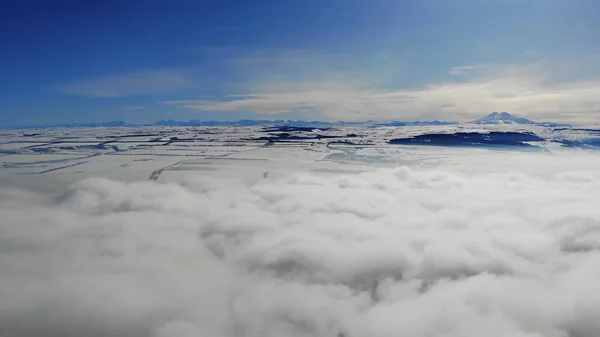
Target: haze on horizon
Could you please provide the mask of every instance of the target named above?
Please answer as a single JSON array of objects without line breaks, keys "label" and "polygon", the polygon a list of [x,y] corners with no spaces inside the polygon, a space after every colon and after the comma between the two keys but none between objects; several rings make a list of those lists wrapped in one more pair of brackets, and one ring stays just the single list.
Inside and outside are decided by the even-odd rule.
[{"label": "haze on horizon", "polygon": [[424,120],[461,121],[474,120],[495,111],[506,111],[529,119],[556,122],[595,123],[600,121],[600,46],[597,42],[599,3],[591,0],[558,0],[358,1],[266,1],[243,2],[231,1],[157,1],[142,5],[133,1],[110,2],[66,1],[58,3],[43,1],[4,1],[0,6],[0,38],[3,48],[2,75],[5,85],[0,93],[0,126],[123,120],[132,123],[148,123],[163,119],[190,120],[290,119],[295,120]]}]

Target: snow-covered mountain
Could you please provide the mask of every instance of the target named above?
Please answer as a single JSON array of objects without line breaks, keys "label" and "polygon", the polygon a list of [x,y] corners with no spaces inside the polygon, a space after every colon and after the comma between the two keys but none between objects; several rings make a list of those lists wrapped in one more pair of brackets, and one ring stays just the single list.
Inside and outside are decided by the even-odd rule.
[{"label": "snow-covered mountain", "polygon": [[514,116],[506,112],[492,112],[492,113],[482,118],[476,120],[470,123],[477,124],[537,124],[529,119]]}]

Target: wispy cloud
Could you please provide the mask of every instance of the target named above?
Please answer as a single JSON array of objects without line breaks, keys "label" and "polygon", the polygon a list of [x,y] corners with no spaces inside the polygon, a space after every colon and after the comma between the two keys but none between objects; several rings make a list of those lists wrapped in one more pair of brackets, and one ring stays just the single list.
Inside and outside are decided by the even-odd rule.
[{"label": "wispy cloud", "polygon": [[87,79],[70,82],[54,86],[53,89],[59,92],[66,94],[93,97],[122,97],[134,95],[163,94],[178,91],[191,86],[192,82],[185,74],[182,70],[172,69],[165,69],[161,70],[146,70],[122,74],[116,74]]},{"label": "wispy cloud", "polygon": [[450,70],[450,74],[462,74],[462,81],[449,81],[429,84],[418,88],[391,90],[385,90],[372,86],[360,85],[360,82],[331,82],[321,86],[314,82],[301,82],[278,83],[270,88],[262,85],[254,92],[238,95],[233,95],[222,101],[170,101],[165,103],[174,104],[185,108],[209,111],[247,111],[263,114],[277,114],[298,110],[314,110],[325,118],[333,120],[398,119],[427,119],[431,118],[444,120],[469,119],[493,111],[508,111],[530,117],[551,120],[565,120],[565,113],[577,113],[585,115],[600,108],[600,80],[578,81],[555,81],[549,78],[539,66],[456,66]]},{"label": "wispy cloud", "polygon": [[142,110],[146,108],[145,106],[126,106],[122,108],[125,110]]},{"label": "wispy cloud", "polygon": [[452,67],[449,72],[450,74],[454,75],[458,75],[463,73],[467,71],[480,69],[483,67],[479,65],[469,65],[467,66],[460,66]]},{"label": "wispy cloud", "polygon": [[60,92],[91,97],[120,97],[136,95],[152,95],[195,91],[198,96],[187,99],[178,94],[177,100],[166,99],[162,103],[188,109],[215,112],[238,112],[274,115],[296,112],[309,112],[319,118],[333,120],[363,120],[416,119],[467,120],[494,111],[506,111],[535,119],[562,121],[596,121],[600,105],[600,75],[592,72],[597,61],[549,63],[540,62],[509,64],[469,64],[450,67],[447,71],[441,70],[439,80],[432,79],[429,83],[420,85],[403,80],[412,75],[407,61],[400,56],[392,59],[382,59],[369,54],[323,54],[292,50],[233,50],[218,48],[198,51],[219,60],[216,73],[208,72],[199,77],[202,68],[150,70],[111,75],[67,83],[54,87]]}]

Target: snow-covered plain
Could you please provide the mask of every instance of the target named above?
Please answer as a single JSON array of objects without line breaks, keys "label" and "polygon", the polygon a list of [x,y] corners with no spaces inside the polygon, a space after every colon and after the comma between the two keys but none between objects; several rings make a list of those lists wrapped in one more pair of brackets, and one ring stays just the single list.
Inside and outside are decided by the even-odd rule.
[{"label": "snow-covered plain", "polygon": [[[199,336],[420,336],[511,336],[592,337],[600,332],[600,292],[596,292],[600,271],[600,157],[592,145],[599,133],[593,130],[511,125],[446,126],[361,128],[348,127],[325,130],[265,130],[259,127],[170,128],[166,127],[0,131],[0,336],[178,337]],[[543,139],[529,147],[389,145],[389,140],[428,134],[492,131],[531,132]]]}]

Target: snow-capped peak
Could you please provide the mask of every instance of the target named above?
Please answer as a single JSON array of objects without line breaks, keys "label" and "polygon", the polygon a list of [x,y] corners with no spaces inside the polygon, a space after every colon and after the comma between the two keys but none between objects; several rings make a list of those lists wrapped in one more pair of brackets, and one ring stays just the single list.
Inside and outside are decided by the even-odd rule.
[{"label": "snow-capped peak", "polygon": [[471,123],[478,124],[535,124],[534,122],[525,118],[517,117],[512,115],[507,112],[492,112],[492,113],[480,119],[474,121]]}]

